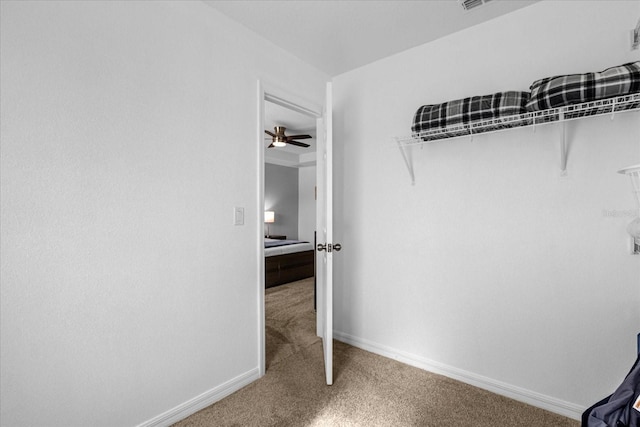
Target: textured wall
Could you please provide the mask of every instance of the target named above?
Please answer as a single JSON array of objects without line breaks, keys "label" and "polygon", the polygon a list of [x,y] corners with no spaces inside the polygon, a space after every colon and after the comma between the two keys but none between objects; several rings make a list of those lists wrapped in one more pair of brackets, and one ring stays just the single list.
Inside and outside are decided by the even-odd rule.
[{"label": "textured wall", "polygon": [[526,90],[534,79],[556,74],[595,71],[640,58],[638,51],[629,51],[629,32],[640,16],[639,2],[540,2],[516,12],[334,78],[336,158],[336,219],[338,239],[345,249],[336,258],[335,325],[337,336],[378,351],[402,357],[424,367],[438,367],[485,386],[491,385],[518,397],[572,416],[613,390],[635,360],[635,339],[640,323],[640,258],[629,255],[625,228],[631,217],[604,215],[604,211],[628,211],[635,207],[629,181],[616,170],[640,162],[640,120],[638,112],[571,122],[566,126],[569,144],[568,176],[560,177],[560,127],[551,126],[517,130],[429,144],[412,152],[417,184],[410,185],[409,173],[391,136],[409,135],[412,116],[420,105],[506,90]]},{"label": "textured wall", "polygon": [[315,197],[316,177],[316,166],[300,167],[299,170],[299,230],[298,235],[300,240],[313,242],[314,236],[314,232],[316,228],[316,201]]},{"label": "textured wall", "polygon": [[269,225],[269,233],[275,235],[285,235],[289,239],[298,239],[298,212],[299,208],[298,197],[299,193],[298,168],[275,165],[267,163],[265,166],[265,210],[275,211],[275,223]]},{"label": "textured wall", "polygon": [[[1,7],[1,271],[1,407],[0,424],[8,426],[128,426],[140,424],[239,378],[258,372],[258,250],[263,206],[259,206],[258,179],[260,146],[257,142],[257,78],[322,104],[326,76],[229,20],[201,2],[2,2]],[[245,226],[233,226],[233,207],[245,207]]]}]

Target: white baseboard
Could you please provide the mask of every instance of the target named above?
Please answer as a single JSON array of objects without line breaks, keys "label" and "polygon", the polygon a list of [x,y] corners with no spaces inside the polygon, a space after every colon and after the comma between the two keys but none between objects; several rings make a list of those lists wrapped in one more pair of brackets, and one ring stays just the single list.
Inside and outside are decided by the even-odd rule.
[{"label": "white baseboard", "polygon": [[457,380],[524,403],[562,415],[575,420],[580,420],[582,413],[586,408],[579,405],[564,401],[532,391],[476,374],[419,356],[402,351],[364,339],[334,330],[334,338],[358,348],[393,359],[412,366]]},{"label": "white baseboard", "polygon": [[137,427],[167,427],[187,417],[237,391],[259,378],[259,369],[255,368],[230,380],[183,403],[153,418],[138,425]]}]

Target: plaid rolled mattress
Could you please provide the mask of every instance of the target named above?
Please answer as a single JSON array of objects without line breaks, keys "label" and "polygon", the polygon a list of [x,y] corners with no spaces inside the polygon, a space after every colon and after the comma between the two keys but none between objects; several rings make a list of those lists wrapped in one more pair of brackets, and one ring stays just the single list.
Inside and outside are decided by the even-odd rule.
[{"label": "plaid rolled mattress", "polygon": [[534,81],[530,87],[531,97],[527,105],[528,111],[534,111],[560,107],[573,104],[577,104],[640,92],[640,61],[634,62],[608,68],[600,72],[595,72],[548,77]]},{"label": "plaid rolled mattress", "polygon": [[418,134],[423,131],[441,128],[446,128],[472,122],[525,113],[527,104],[530,98],[530,92],[508,91],[487,95],[470,97],[438,104],[421,106],[415,113],[412,128],[413,134]]}]

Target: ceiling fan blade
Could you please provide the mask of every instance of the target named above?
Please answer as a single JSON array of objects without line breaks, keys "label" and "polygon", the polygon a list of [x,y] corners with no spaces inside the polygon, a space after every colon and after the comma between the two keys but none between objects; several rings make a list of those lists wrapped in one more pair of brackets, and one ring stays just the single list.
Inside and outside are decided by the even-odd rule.
[{"label": "ceiling fan blade", "polygon": [[271,136],[271,137],[275,137],[277,136],[273,133],[267,130],[265,130],[265,133]]},{"label": "ceiling fan blade", "polygon": [[276,146],[272,143],[266,148],[273,148]]},{"label": "ceiling fan blade", "polygon": [[301,147],[306,147],[304,148],[311,146],[308,144],[296,141],[290,140],[288,140],[287,143],[293,145]]},{"label": "ceiling fan blade", "polygon": [[288,139],[309,139],[313,137],[310,135],[306,135],[306,134],[304,135],[295,135],[287,136]]}]

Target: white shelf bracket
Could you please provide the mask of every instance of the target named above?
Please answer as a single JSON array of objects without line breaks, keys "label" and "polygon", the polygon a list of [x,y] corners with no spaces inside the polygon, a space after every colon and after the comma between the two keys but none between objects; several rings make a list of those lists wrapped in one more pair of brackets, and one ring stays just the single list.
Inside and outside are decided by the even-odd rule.
[{"label": "white shelf bracket", "polygon": [[616,101],[614,97],[611,108],[611,121],[613,121],[615,117],[616,107]]},{"label": "white shelf bracket", "polygon": [[399,139],[396,139],[397,143],[410,176],[411,181],[411,185],[415,185],[415,177],[412,158],[411,154],[409,150],[412,149],[407,144],[403,144]]},{"label": "white shelf bracket", "polygon": [[561,122],[560,150],[560,162],[561,176],[566,176],[567,174],[566,168],[567,166],[568,148],[566,138],[566,121],[564,121],[564,112],[560,111],[559,115],[559,119]]}]

